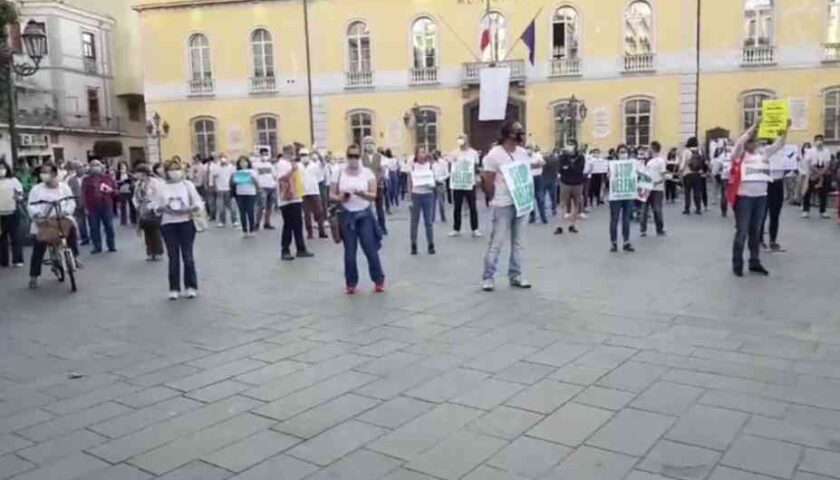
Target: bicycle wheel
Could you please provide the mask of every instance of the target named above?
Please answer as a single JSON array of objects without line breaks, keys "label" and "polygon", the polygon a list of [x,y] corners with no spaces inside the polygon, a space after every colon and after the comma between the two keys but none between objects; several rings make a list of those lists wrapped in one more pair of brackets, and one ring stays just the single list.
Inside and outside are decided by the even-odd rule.
[{"label": "bicycle wheel", "polygon": [[69,249],[64,249],[63,253],[65,261],[64,264],[66,267],[67,276],[70,281],[71,292],[77,292],[77,286],[75,274],[77,269],[76,268],[75,260],[72,251]]},{"label": "bicycle wheel", "polygon": [[65,270],[63,266],[63,262],[61,258],[58,254],[57,247],[51,246],[50,245],[49,250],[51,269],[57,278],[59,282],[65,282]]}]

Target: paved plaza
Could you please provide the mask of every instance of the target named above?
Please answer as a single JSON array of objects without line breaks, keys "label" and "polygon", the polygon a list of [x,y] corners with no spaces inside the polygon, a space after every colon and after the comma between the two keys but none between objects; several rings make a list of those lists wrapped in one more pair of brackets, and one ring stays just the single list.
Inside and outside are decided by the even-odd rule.
[{"label": "paved plaza", "polygon": [[636,254],[609,254],[607,207],[596,209],[577,236],[552,236],[553,225],[529,228],[525,267],[534,290],[512,291],[501,274],[494,294],[479,292],[481,262],[487,239],[446,238],[448,229],[436,223],[438,255],[410,257],[405,205],[392,217],[383,252],[389,291],[373,295],[363,259],[361,294],[344,296],[340,247],[325,240],[312,243],[316,259],[280,263],[277,233],[261,232],[256,240],[243,240],[239,231],[215,229],[198,237],[197,249],[201,294],[198,300],[165,301],[165,264],[144,263],[141,242],[130,229],[119,228],[118,254],[86,255],[77,295],[45,274],[40,291],[27,291],[24,270],[0,270],[0,479],[171,480],[529,480],[827,480],[840,478],[840,230],[834,220],[801,220],[794,209],[785,207],[780,241],[789,252],[764,256],[771,277],[733,278],[728,265],[733,225],[715,213],[685,218],[676,205],[666,208],[667,238],[639,238],[634,224]]}]

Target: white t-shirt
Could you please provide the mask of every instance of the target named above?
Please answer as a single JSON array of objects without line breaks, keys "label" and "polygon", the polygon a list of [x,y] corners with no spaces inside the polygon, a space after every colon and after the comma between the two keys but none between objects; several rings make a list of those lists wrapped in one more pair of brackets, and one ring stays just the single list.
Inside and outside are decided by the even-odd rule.
[{"label": "white t-shirt", "polygon": [[[290,173],[293,167],[291,161],[284,159],[282,159],[277,162],[276,168],[277,174],[278,179]],[[278,206],[281,207],[291,204],[296,203],[302,203],[302,198],[294,198],[290,200],[283,200],[279,194],[278,197]]]},{"label": "white t-shirt", "polygon": [[484,158],[483,163],[484,167],[484,171],[496,173],[494,181],[495,191],[494,196],[489,205],[495,207],[507,207],[513,205],[513,201],[503,175],[501,167],[514,161],[521,162],[530,165],[531,159],[524,148],[517,146],[514,152],[510,153],[502,146],[500,145],[492,148]]},{"label": "white t-shirt", "polygon": [[398,167],[397,160],[383,155],[381,158],[381,164],[384,169],[389,172],[393,172],[397,171]]},{"label": "white t-shirt", "polygon": [[22,185],[17,178],[12,177],[10,178],[0,178],[0,215],[6,215],[13,214],[16,210],[16,196],[23,193],[23,189]]},{"label": "white t-shirt", "polygon": [[449,168],[449,164],[443,159],[439,159],[433,163],[432,168],[434,173],[435,181],[440,183],[444,183],[448,179],[450,175]]},{"label": "white t-shirt", "polygon": [[257,193],[257,187],[259,180],[258,173],[253,169],[246,169],[242,170],[238,170],[234,173],[233,178],[236,195],[249,196],[255,196]]},{"label": "white t-shirt", "polygon": [[230,180],[237,168],[231,163],[224,165],[220,164],[211,167],[210,174],[213,179],[212,183],[216,188],[217,191],[226,192],[230,191]]},{"label": "white t-shirt", "polygon": [[434,187],[427,184],[418,184],[417,180],[419,176],[427,176],[430,171],[434,182],[434,170],[431,164],[428,161],[422,164],[413,162],[410,164],[409,175],[411,176],[412,186],[411,192],[418,194],[430,193],[434,191]]},{"label": "white t-shirt", "polygon": [[276,188],[277,182],[275,165],[267,161],[260,160],[254,163],[254,168],[258,176],[258,184],[261,189],[269,189]]},{"label": "white t-shirt", "polygon": [[[805,159],[806,160],[800,164],[800,173],[809,174],[811,167],[818,167],[822,168],[830,166],[831,155],[828,149],[824,148],[821,151],[816,148],[810,148],[805,155]],[[805,170],[803,173],[803,163],[805,164]]]},{"label": "white t-shirt", "polygon": [[[198,193],[193,183],[187,180],[177,182],[166,182],[159,185],[155,190],[151,199],[151,206],[156,209],[168,206],[173,209],[179,210],[188,209],[193,207],[204,208],[204,203],[201,197]],[[161,224],[168,224],[181,223],[191,221],[191,217],[190,213],[171,214],[165,211],[163,212]]]},{"label": "white t-shirt", "polygon": [[545,161],[542,155],[538,151],[531,154],[530,160],[530,164],[531,172],[532,176],[537,176],[542,175]]},{"label": "white t-shirt", "polygon": [[319,183],[321,178],[323,178],[324,174],[318,162],[311,161],[305,165],[301,162],[300,166],[303,167],[303,185],[304,195],[320,195]]},{"label": "white t-shirt", "polygon": [[[348,193],[358,191],[368,191],[369,182],[376,180],[375,176],[369,168],[361,167],[359,172],[355,175],[348,175],[345,168],[337,169],[335,179],[331,181],[338,185],[338,193],[342,195],[346,192]],[[372,202],[354,194],[351,194],[350,198],[342,203],[343,208],[352,212],[361,211],[370,207]]]},{"label": "white t-shirt", "polygon": [[[768,181],[765,180],[751,181],[742,181],[739,187],[738,195],[748,197],[762,197],[767,195],[768,187]],[[742,170],[742,177],[744,174],[744,170],[748,165],[752,165],[756,166],[765,165],[768,171],[768,179],[769,181],[769,162],[765,155],[761,153],[752,153],[754,154],[745,153],[741,166]]]},{"label": "white t-shirt", "polygon": [[653,186],[652,191],[664,191],[664,175],[666,171],[666,163],[665,159],[658,155],[649,161],[646,166],[646,171],[653,181]]},{"label": "white t-shirt", "polygon": [[[34,186],[30,192],[28,198],[28,211],[31,217],[42,216],[50,212],[50,217],[56,217],[56,210],[49,211],[53,208],[49,204],[35,205],[33,204],[40,201],[49,201],[53,202],[74,195],[69,187],[65,182],[60,182],[56,188],[50,188],[46,183],[39,183]],[[75,200],[71,199],[61,201],[61,208],[64,215],[71,218],[76,206]],[[30,233],[37,234],[38,229],[37,224],[34,220],[31,224]]]}]

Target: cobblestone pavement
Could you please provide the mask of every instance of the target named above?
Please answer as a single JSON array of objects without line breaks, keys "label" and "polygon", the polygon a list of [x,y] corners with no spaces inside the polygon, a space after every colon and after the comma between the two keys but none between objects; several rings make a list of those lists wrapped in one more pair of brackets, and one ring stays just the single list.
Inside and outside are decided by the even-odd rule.
[{"label": "cobblestone pavement", "polygon": [[780,237],[790,251],[765,257],[771,278],[732,278],[728,262],[733,224],[714,215],[683,217],[675,206],[667,208],[668,238],[636,239],[636,254],[608,254],[607,210],[602,207],[583,223],[579,236],[552,237],[549,226],[529,229],[526,258],[533,291],[511,291],[504,283],[493,295],[478,292],[479,272],[486,239],[447,238],[438,223],[438,256],[409,257],[404,210],[393,217],[383,253],[389,291],[375,296],[368,282],[355,298],[342,295],[340,248],[324,240],[314,244],[315,259],[280,263],[276,235],[262,232],[257,240],[243,240],[234,230],[214,230],[199,237],[197,250],[203,296],[194,301],[165,301],[165,265],[143,263],[139,240],[128,229],[120,229],[119,254],[87,257],[78,295],[45,276],[40,291],[26,291],[24,271],[0,271],[0,479],[319,480],[545,479],[572,480],[824,480],[840,478],[840,335],[838,227],[832,220],[802,220],[787,207]]}]

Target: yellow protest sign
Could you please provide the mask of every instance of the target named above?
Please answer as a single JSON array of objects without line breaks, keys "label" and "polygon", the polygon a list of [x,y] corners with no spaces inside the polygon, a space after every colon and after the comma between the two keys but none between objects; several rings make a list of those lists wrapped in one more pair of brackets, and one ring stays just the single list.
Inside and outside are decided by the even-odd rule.
[{"label": "yellow protest sign", "polygon": [[779,132],[787,127],[787,122],[790,117],[789,106],[787,100],[764,100],[762,103],[762,115],[761,124],[759,128],[758,137],[761,138],[775,139],[779,137]]}]

